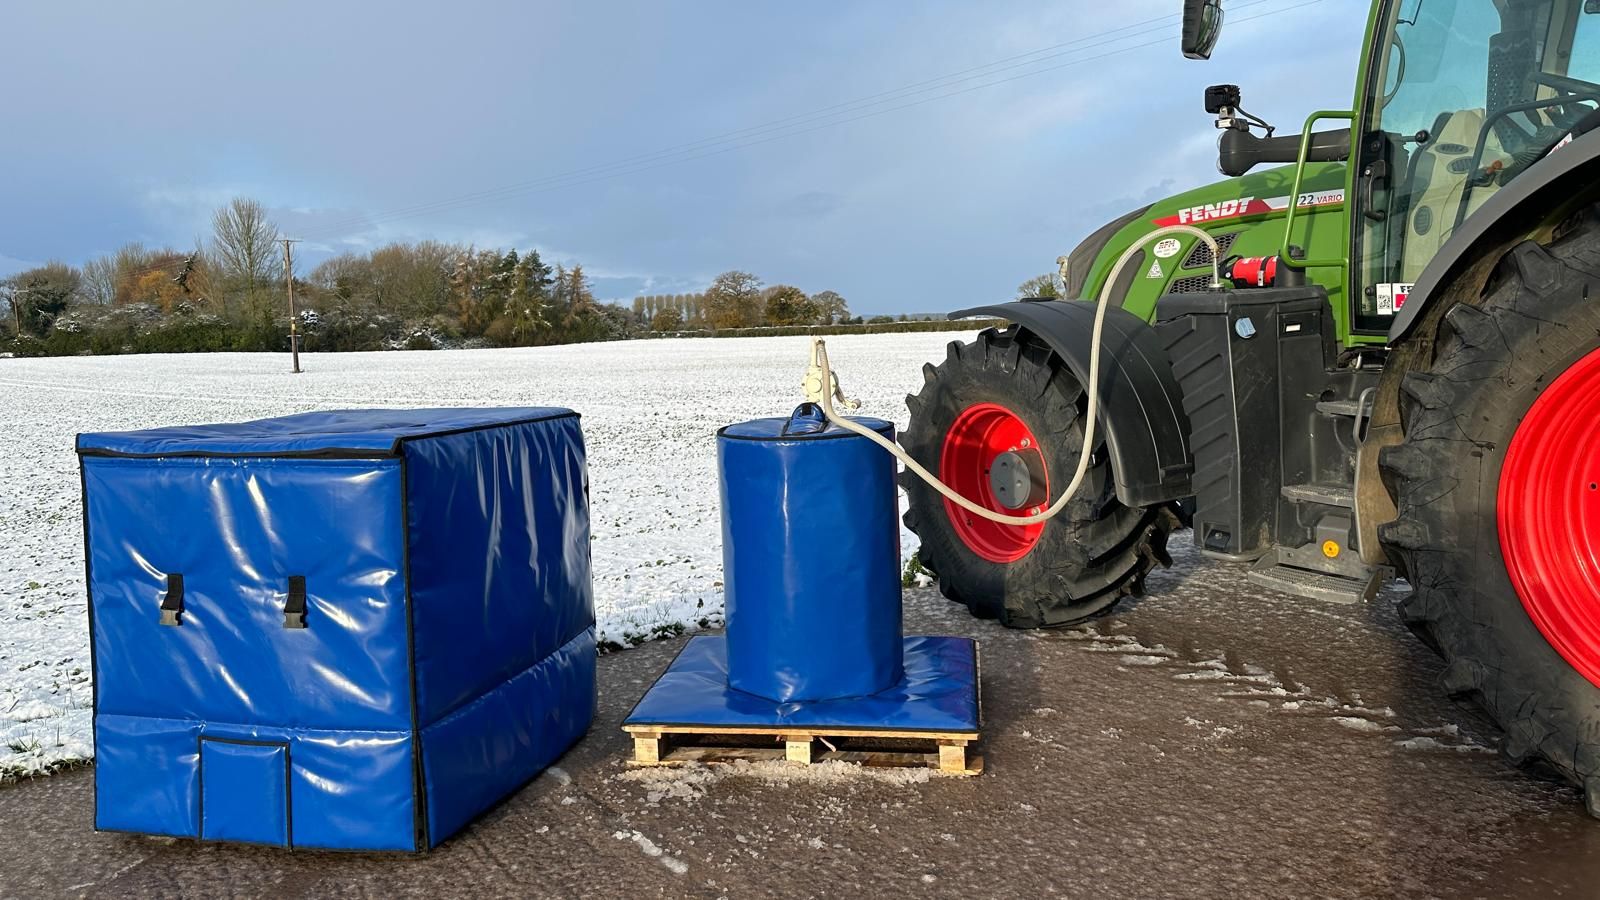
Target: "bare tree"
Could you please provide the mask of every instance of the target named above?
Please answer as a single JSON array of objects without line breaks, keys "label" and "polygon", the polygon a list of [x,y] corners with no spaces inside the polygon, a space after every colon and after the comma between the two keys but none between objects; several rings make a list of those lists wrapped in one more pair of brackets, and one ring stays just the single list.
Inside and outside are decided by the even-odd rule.
[{"label": "bare tree", "polygon": [[431,240],[413,244],[392,244],[374,251],[369,255],[370,288],[372,301],[384,312],[407,318],[423,318],[443,312],[449,301],[449,277],[455,258],[462,249]]},{"label": "bare tree", "polygon": [[1024,281],[1017,289],[1017,299],[1057,298],[1058,294],[1055,273],[1046,273]]},{"label": "bare tree", "polygon": [[277,243],[278,231],[267,217],[265,208],[256,200],[236,197],[227,206],[220,208],[213,214],[214,254],[225,278],[252,294],[259,288],[270,285],[278,276],[281,269],[281,251]]},{"label": "bare tree", "polygon": [[102,256],[84,263],[79,291],[85,302],[100,305],[110,305],[115,295],[119,280],[119,272],[115,258],[111,256]]},{"label": "bare tree", "polygon": [[184,295],[197,298],[209,297],[209,262],[199,248],[187,254],[170,248],[148,249],[142,243],[134,242],[122,246],[113,253],[96,258],[84,264],[75,299],[86,304],[109,305],[135,302],[138,284],[144,281],[146,288],[156,283],[152,272],[173,281]]},{"label": "bare tree", "polygon": [[366,256],[346,252],[326,259],[312,270],[307,279],[315,293],[327,295],[342,300],[349,300],[370,290],[372,278],[372,267],[370,259]]}]

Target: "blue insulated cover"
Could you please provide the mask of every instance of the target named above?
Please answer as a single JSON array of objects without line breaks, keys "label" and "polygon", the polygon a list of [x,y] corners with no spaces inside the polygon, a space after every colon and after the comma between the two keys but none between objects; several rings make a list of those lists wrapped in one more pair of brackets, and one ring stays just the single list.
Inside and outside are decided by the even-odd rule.
[{"label": "blue insulated cover", "polygon": [[429,830],[436,843],[547,767],[587,729],[594,712],[594,623],[584,442],[576,416],[469,431],[405,444],[417,714],[421,735]]},{"label": "blue insulated cover", "polygon": [[979,678],[976,642],[969,638],[937,636],[904,637],[904,679],[888,689],[866,697],[806,702],[779,702],[728,687],[727,651],[730,645],[721,635],[693,637],[625,721],[624,725],[714,725],[742,727],[889,729],[905,731],[978,732],[980,725]]},{"label": "blue insulated cover", "polygon": [[239,423],[168,427],[138,431],[80,434],[76,449],[88,455],[171,457],[176,456],[285,456],[311,458],[320,456],[399,457],[404,442],[418,438],[442,436],[525,421],[542,421],[577,415],[569,410],[550,407],[514,408],[370,409],[313,412]]},{"label": "blue insulated cover", "polygon": [[96,707],[96,827],[100,829],[333,849],[417,850],[437,844],[554,760],[586,729],[594,712],[594,641],[584,447],[576,413],[560,409],[368,410],[308,414],[247,423],[80,436]]},{"label": "blue insulated cover", "polygon": [[288,744],[203,738],[200,742],[201,838],[285,846],[290,843],[288,815]]},{"label": "blue insulated cover", "polygon": [[[199,782],[201,737],[289,743],[296,843],[308,846],[409,850],[415,848],[411,670],[409,664],[400,460],[297,460],[277,458],[89,458],[83,458],[95,694],[96,825],[102,829],[200,838],[200,795],[217,789]],[[306,629],[283,628],[289,575],[304,576],[307,586]],[[160,604],[170,596],[171,575],[183,579],[177,626],[162,626]],[[316,809],[338,811],[363,825],[320,835]]]},{"label": "blue insulated cover", "polygon": [[[902,677],[901,614],[898,507],[894,457],[866,438],[822,421],[804,406],[789,418],[762,419],[724,427],[718,440],[726,595],[728,679],[733,688],[777,701],[804,701],[869,695],[895,685]],[[856,419],[892,441],[893,424],[875,419]]]}]

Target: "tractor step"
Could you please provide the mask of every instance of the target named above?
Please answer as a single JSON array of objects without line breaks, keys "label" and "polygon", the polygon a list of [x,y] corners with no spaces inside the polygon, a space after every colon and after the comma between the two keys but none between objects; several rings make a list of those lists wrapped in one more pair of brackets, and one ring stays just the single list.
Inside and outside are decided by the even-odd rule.
[{"label": "tractor step", "polygon": [[1361,411],[1361,402],[1356,399],[1320,401],[1315,404],[1317,412],[1329,416],[1356,417]]},{"label": "tractor step", "polygon": [[1330,603],[1355,604],[1371,600],[1383,583],[1385,572],[1381,569],[1374,569],[1363,578],[1315,571],[1278,563],[1274,554],[1268,554],[1247,576],[1251,583],[1275,591]]},{"label": "tractor step", "polygon": [[1294,502],[1313,503],[1348,509],[1354,509],[1354,497],[1352,485],[1325,483],[1306,483],[1282,486],[1281,492],[1284,497]]}]

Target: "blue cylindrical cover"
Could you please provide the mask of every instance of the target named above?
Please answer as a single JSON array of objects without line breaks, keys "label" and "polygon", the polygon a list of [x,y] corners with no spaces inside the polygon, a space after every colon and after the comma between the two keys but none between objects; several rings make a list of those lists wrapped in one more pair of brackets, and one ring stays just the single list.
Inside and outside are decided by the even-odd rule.
[{"label": "blue cylindrical cover", "polygon": [[[718,435],[723,530],[729,684],[736,689],[783,702],[867,696],[895,685],[903,678],[898,510],[894,457],[870,440],[822,420],[815,408],[803,407],[792,417],[761,419],[724,427]],[[880,419],[855,419],[893,441],[895,426]]]}]

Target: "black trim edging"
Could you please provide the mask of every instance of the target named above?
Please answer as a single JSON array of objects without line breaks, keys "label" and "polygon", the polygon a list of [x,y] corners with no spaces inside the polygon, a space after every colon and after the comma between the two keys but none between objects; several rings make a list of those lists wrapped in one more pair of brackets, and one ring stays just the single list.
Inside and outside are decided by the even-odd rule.
[{"label": "black trim edging", "polygon": [[217,458],[221,459],[244,458],[284,459],[357,460],[390,459],[404,457],[403,447],[408,442],[459,435],[484,430],[527,425],[569,418],[582,418],[576,411],[566,410],[558,413],[522,419],[487,423],[459,428],[414,434],[395,438],[387,450],[331,447],[299,451],[287,450],[254,452],[177,450],[166,452],[129,452],[82,446],[83,432],[75,437],[75,451],[80,457],[101,458],[155,459],[170,458]]}]

